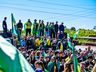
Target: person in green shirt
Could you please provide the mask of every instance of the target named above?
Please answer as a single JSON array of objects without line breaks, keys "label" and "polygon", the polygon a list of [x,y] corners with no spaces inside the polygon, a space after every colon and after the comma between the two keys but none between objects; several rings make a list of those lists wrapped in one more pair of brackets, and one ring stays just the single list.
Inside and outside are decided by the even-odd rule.
[{"label": "person in green shirt", "polygon": [[55,32],[54,23],[53,21],[50,27],[51,29],[50,28],[51,32],[50,34],[51,38],[55,38]]},{"label": "person in green shirt", "polygon": [[38,29],[38,24],[36,19],[35,18],[33,25],[33,36],[37,37],[36,36],[36,35],[38,32],[37,33]]},{"label": "person in green shirt", "polygon": [[45,27],[45,35],[48,36],[49,36],[49,23],[48,21]]},{"label": "person in green shirt", "polygon": [[40,36],[41,28],[40,29],[41,20],[39,20],[38,25],[38,36]]}]

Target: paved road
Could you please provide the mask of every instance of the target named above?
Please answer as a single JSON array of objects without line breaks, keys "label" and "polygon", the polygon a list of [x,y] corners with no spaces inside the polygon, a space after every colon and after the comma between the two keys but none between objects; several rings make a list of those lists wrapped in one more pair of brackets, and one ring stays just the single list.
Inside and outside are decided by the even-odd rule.
[{"label": "paved road", "polygon": [[[84,49],[89,47],[87,46],[82,46],[79,45],[75,46],[76,49],[79,50],[77,49],[86,50]],[[91,50],[92,48],[95,52],[96,50],[96,46],[91,46]]]}]

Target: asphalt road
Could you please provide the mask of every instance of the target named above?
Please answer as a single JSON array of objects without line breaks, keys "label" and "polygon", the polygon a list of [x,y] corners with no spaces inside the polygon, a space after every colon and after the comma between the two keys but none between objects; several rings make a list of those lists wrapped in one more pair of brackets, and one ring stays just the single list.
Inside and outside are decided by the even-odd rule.
[{"label": "asphalt road", "polygon": [[[84,49],[89,47],[88,46],[84,46],[79,45],[75,46],[76,49],[79,50],[77,49],[86,50]],[[92,50],[93,48],[93,51],[96,51],[96,46],[90,46]]]}]

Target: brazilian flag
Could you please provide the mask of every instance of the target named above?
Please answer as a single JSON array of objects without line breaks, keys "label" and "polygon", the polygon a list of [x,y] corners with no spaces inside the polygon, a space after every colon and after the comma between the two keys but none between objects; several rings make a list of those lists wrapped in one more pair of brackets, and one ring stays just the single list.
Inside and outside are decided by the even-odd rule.
[{"label": "brazilian flag", "polygon": [[16,26],[16,22],[14,17],[13,14],[14,13],[11,13],[11,17],[12,27],[12,33],[15,35],[17,35],[16,29],[17,30]]},{"label": "brazilian flag", "polygon": [[[80,69],[80,68],[77,58],[76,54],[75,49],[70,40],[70,35],[71,34],[67,33],[67,37],[68,47],[72,50],[73,56],[74,69],[74,72],[81,72]],[[77,36],[77,33],[74,34],[74,40]]]},{"label": "brazilian flag", "polygon": [[12,45],[3,38],[0,36],[0,72],[35,72],[26,60],[20,52]]}]

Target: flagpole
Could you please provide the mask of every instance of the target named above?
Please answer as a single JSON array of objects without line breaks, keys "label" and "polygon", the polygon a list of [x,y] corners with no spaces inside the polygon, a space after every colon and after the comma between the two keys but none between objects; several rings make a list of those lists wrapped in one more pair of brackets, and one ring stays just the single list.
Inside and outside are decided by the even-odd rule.
[{"label": "flagpole", "polygon": [[11,13],[11,17],[12,29],[12,36],[13,34],[13,13]]}]

